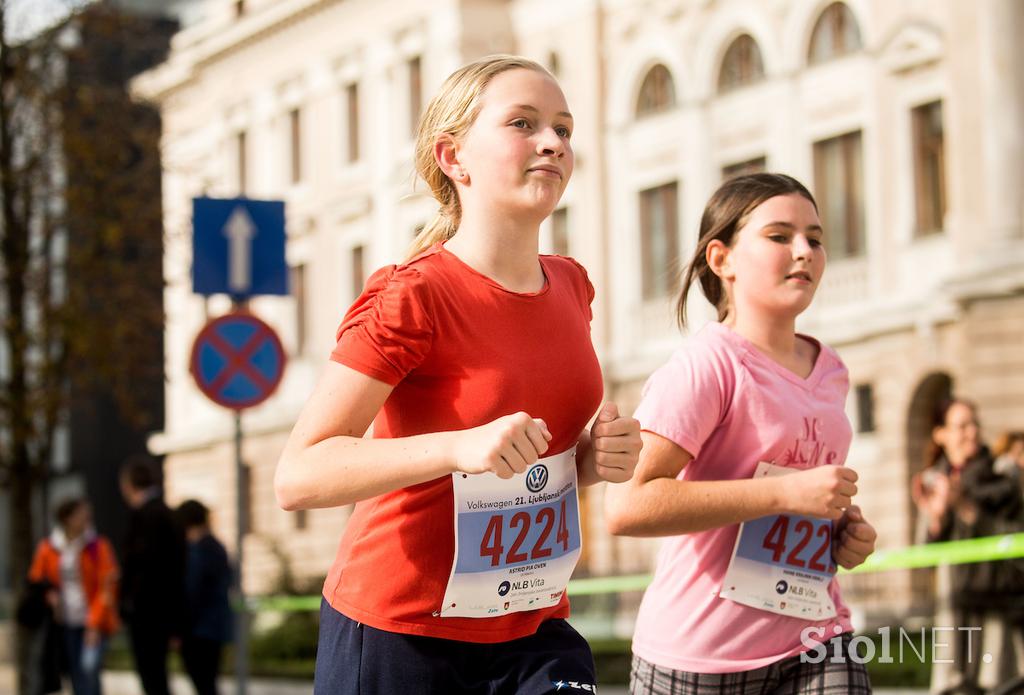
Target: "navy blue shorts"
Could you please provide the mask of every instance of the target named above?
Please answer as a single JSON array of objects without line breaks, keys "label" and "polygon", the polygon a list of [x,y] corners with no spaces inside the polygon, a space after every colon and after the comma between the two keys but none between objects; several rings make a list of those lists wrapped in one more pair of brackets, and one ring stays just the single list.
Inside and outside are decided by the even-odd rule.
[{"label": "navy blue shorts", "polygon": [[589,644],[565,620],[554,619],[543,622],[534,635],[502,643],[483,644],[388,632],[358,623],[339,613],[324,600],[321,605],[319,639],[313,695],[394,695],[438,693],[445,695],[499,695],[556,693],[575,695],[596,692],[596,672]]}]

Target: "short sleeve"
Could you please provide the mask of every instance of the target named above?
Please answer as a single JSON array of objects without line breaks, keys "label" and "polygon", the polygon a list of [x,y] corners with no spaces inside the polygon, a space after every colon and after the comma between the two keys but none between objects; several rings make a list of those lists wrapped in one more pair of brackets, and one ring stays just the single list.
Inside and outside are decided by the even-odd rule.
[{"label": "short sleeve", "polygon": [[640,403],[634,415],[643,429],[669,439],[696,458],[707,440],[722,420],[727,410],[726,384],[728,379],[718,361],[707,350],[682,348],[676,352],[668,362],[653,373],[644,386]]},{"label": "short sleeve", "polygon": [[564,258],[572,263],[578,271],[581,284],[581,289],[585,298],[585,310],[589,321],[593,321],[593,315],[592,304],[596,294],[587,272],[583,265],[571,257],[565,256],[561,258]]},{"label": "short sleeve", "polygon": [[377,271],[368,279],[364,290],[347,312],[337,334],[337,344],[331,354],[331,359],[371,377],[395,386],[411,371],[421,364],[431,348],[433,336],[433,316],[429,288],[421,272],[410,266],[388,266]]}]

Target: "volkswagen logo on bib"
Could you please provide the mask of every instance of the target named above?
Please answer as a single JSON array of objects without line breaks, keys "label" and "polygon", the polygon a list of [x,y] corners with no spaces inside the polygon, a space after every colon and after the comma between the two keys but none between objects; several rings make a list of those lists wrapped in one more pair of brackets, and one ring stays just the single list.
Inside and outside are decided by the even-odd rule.
[{"label": "volkswagen logo on bib", "polygon": [[548,480],[548,471],[545,465],[541,464],[537,464],[528,471],[526,479],[526,484],[529,491],[535,493],[539,492],[544,489]]}]

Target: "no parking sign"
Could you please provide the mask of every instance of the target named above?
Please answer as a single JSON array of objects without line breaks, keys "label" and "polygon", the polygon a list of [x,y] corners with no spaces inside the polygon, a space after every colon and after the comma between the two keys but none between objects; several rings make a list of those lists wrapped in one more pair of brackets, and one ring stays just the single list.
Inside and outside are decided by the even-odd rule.
[{"label": "no parking sign", "polygon": [[236,410],[255,406],[267,399],[277,388],[283,375],[286,359],[280,340],[271,327],[250,313],[234,312],[212,320],[200,331],[192,347],[190,370],[200,390],[215,403]]}]

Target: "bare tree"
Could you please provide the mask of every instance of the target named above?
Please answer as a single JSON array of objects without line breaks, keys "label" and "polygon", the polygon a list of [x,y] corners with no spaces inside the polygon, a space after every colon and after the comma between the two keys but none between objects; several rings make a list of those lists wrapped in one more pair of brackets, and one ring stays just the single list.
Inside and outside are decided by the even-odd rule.
[{"label": "bare tree", "polygon": [[[163,57],[173,25],[134,17],[102,2],[83,8],[62,23],[12,46],[7,37],[8,1],[0,0],[0,359],[0,484],[8,494],[10,582],[17,596],[24,584],[38,528],[37,515],[52,468],[55,435],[75,412],[99,407],[95,402],[110,402],[118,417],[142,430],[160,426],[163,390],[146,386],[163,382],[160,171],[158,148],[159,117],[151,108],[130,102],[127,92],[128,77]],[[19,665],[27,664],[27,638],[15,639]]]}]

